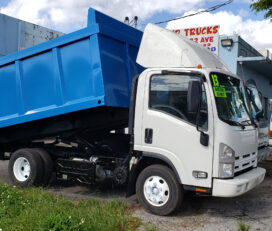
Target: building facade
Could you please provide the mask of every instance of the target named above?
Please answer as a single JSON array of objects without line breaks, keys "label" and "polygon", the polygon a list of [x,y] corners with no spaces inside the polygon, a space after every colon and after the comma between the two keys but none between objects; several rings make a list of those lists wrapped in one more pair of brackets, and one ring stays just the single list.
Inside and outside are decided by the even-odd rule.
[{"label": "building facade", "polygon": [[233,36],[220,36],[219,43],[219,56],[226,65],[230,70],[230,71],[239,76],[242,80],[246,81],[251,79],[255,81],[258,89],[262,94],[265,116],[268,119],[270,119],[270,115],[271,113],[269,109],[269,99],[272,99],[272,66],[271,55],[268,51],[264,56],[244,40],[238,35]]},{"label": "building facade", "polygon": [[2,14],[0,14],[0,57],[7,55],[11,53],[16,52],[35,45],[55,38],[63,35],[63,33],[56,31],[40,26],[27,22]]}]

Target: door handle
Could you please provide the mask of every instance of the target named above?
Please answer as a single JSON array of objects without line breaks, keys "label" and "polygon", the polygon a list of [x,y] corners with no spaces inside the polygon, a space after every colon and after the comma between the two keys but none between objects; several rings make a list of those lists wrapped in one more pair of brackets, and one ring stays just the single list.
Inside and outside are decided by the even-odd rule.
[{"label": "door handle", "polygon": [[146,128],[145,131],[145,143],[150,144],[152,144],[153,133],[153,129],[149,128]]}]

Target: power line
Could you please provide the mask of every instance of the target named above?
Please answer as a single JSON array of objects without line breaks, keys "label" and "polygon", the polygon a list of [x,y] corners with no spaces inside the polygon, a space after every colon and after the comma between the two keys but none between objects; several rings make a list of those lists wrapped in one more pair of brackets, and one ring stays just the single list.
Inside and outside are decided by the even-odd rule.
[{"label": "power line", "polygon": [[[198,12],[183,16],[172,19],[167,20],[154,23],[155,24],[159,24],[166,23],[171,21],[175,21],[176,20],[185,18],[193,16],[204,13],[209,12],[215,11],[216,10],[222,7],[232,3],[235,0],[229,0],[225,2],[211,7],[204,10],[198,11]],[[147,24],[142,24],[145,25]]]}]

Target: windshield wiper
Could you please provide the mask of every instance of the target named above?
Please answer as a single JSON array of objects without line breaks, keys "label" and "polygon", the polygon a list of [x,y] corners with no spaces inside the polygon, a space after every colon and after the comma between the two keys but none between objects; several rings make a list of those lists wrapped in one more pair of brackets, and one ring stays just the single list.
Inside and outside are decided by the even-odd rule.
[{"label": "windshield wiper", "polygon": [[[245,120],[241,122],[241,124],[244,123],[246,123],[247,121],[248,125],[252,125],[256,127],[257,129],[257,127],[256,123],[252,120]],[[249,123],[250,122],[252,123]]]},{"label": "windshield wiper", "polygon": [[243,129],[245,129],[245,125],[242,124],[236,121],[222,119],[223,121],[231,125],[234,125],[239,126]]}]

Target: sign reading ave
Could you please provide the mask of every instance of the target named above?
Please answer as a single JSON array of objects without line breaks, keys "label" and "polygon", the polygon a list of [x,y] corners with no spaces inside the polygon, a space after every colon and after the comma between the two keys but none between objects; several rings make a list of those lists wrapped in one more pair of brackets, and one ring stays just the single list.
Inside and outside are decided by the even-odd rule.
[{"label": "sign reading ave", "polygon": [[217,55],[218,55],[218,46],[219,30],[220,26],[218,25],[214,26],[210,26],[193,28],[180,29],[172,30],[175,32],[189,38],[197,43],[199,43],[205,47],[207,47],[209,50]]}]

